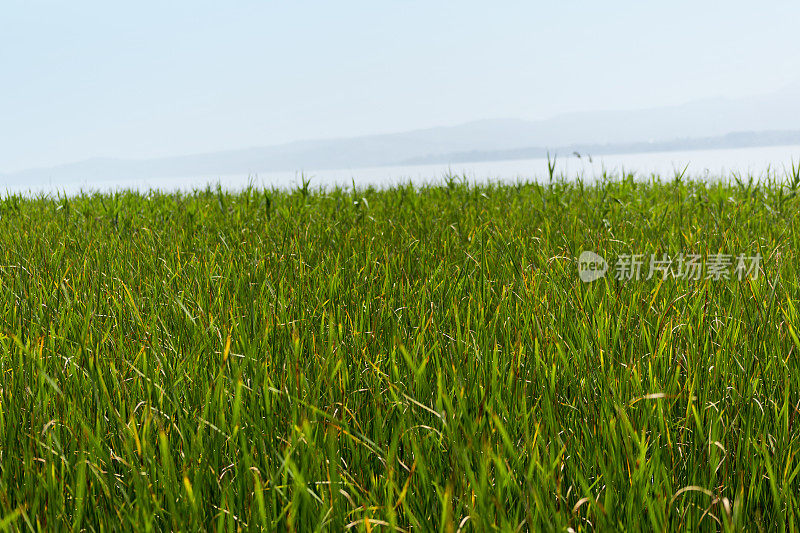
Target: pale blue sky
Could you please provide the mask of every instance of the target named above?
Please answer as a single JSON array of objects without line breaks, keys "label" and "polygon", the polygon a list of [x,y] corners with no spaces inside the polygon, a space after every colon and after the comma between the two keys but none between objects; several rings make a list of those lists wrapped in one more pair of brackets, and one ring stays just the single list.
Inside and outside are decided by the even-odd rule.
[{"label": "pale blue sky", "polygon": [[150,157],[273,144],[294,140],[390,132],[499,117],[537,119],[568,111],[654,107],[712,97],[736,97],[769,92],[799,81],[800,41],[796,38],[800,6],[796,1],[640,2],[566,0],[559,2],[447,2],[406,0],[358,2],[298,2],[171,0],[130,2],[5,0],[0,5],[0,173],[97,157]]}]

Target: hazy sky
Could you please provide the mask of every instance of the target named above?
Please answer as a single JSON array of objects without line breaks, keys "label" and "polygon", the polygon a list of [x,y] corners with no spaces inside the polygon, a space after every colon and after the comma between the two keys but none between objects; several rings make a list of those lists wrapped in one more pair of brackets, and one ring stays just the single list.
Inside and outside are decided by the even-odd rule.
[{"label": "hazy sky", "polygon": [[451,2],[427,1],[299,2],[171,0],[129,2],[89,1],[2,0],[0,7],[0,173],[97,157],[150,157],[273,144],[299,139],[348,136],[454,124],[482,118],[543,118],[567,111],[653,107],[711,97],[735,97],[769,92],[799,81],[800,43],[797,37],[800,3],[795,1],[657,2],[566,0],[558,2]]}]

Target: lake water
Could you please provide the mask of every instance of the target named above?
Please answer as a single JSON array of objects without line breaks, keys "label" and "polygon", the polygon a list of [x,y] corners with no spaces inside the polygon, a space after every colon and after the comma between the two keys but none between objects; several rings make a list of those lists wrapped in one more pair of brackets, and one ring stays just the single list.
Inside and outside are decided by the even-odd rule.
[{"label": "lake water", "polygon": [[[686,175],[712,178],[729,176],[734,172],[746,176],[763,177],[769,169],[781,176],[785,167],[789,167],[792,161],[800,162],[800,146],[775,146],[769,147],[672,152],[658,152],[597,156],[592,158],[571,156],[558,158],[556,173],[571,179],[581,175],[588,182],[607,173],[611,175],[632,172],[640,178],[655,173],[667,179],[687,168]],[[349,186],[354,183],[358,186],[372,185],[382,187],[410,181],[416,184],[440,182],[449,174],[467,177],[470,182],[491,180],[506,181],[529,180],[547,180],[547,159],[527,159],[449,164],[319,170],[304,170],[305,176],[311,179],[311,187]],[[2,192],[37,192],[74,194],[83,190],[99,190],[136,189],[145,191],[151,189],[190,191],[219,183],[226,189],[242,189],[250,183],[258,187],[288,188],[296,186],[301,180],[300,170],[296,172],[254,172],[249,175],[215,175],[125,180],[24,183],[6,183]]]}]

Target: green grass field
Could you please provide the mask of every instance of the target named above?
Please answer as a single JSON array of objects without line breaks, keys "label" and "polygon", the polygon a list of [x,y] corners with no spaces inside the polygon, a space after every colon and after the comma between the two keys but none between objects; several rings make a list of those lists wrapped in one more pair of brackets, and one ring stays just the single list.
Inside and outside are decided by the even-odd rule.
[{"label": "green grass field", "polygon": [[[592,185],[563,181],[481,186],[451,179],[434,186],[359,189],[227,192],[211,189],[190,194],[126,193],[48,199],[7,196],[0,202],[0,530],[197,530],[392,531],[738,530],[795,531],[800,527],[800,321],[798,181],[768,182],[614,179]],[[592,283],[581,283],[576,258],[585,249],[612,258],[626,253],[762,255],[758,278],[616,280],[612,274]]]}]

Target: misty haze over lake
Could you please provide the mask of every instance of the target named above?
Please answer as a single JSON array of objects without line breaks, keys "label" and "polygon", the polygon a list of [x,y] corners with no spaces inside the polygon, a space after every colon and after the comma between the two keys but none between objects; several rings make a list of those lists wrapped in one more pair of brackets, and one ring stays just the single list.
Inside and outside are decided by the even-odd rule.
[{"label": "misty haze over lake", "polygon": [[[311,180],[311,188],[354,185],[382,187],[411,182],[418,185],[442,181],[447,175],[466,176],[470,182],[490,180],[509,181],[524,180],[547,181],[547,158],[528,159],[483,161],[446,164],[391,166],[340,169],[246,173],[227,175],[201,175],[165,178],[132,178],[103,180],[91,179],[63,181],[39,180],[6,183],[2,192],[21,193],[38,192],[75,194],[81,191],[104,191],[126,189],[145,191],[151,189],[189,191],[219,184],[227,189],[242,189],[251,184],[257,187],[293,188],[299,184],[303,176]],[[731,177],[734,172],[745,178],[751,175],[755,178],[764,177],[768,170],[781,178],[784,168],[800,161],[800,145],[730,149],[679,151],[597,155],[581,154],[580,158],[573,154],[556,156],[556,174],[572,180],[579,176],[588,181],[602,177],[604,171],[613,178],[631,172],[640,179],[655,173],[667,181],[685,169],[688,176],[703,176],[711,179]]]}]

